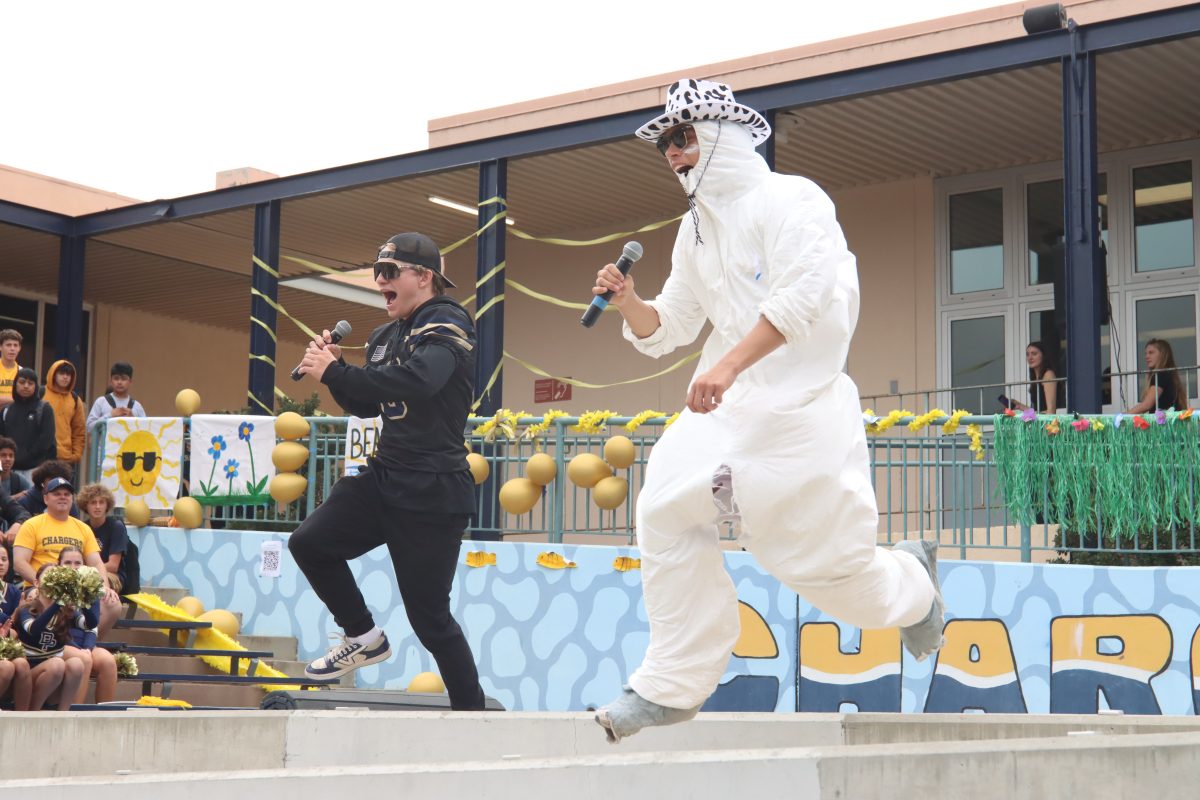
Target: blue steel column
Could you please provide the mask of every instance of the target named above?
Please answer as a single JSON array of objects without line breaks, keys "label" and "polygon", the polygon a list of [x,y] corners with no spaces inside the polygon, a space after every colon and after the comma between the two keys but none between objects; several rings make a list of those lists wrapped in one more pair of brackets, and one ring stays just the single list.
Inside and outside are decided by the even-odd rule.
[{"label": "blue steel column", "polygon": [[[505,219],[495,219],[506,209],[507,183],[507,159],[499,159],[479,163],[479,199],[478,226],[483,230],[477,241],[477,283],[475,299],[476,327],[478,345],[475,372],[475,391],[479,404],[476,413],[481,416],[492,416],[501,407],[503,380],[505,263],[506,229]],[[498,506],[498,470],[493,464],[492,477],[480,487],[481,497],[480,514],[471,538],[479,540],[495,540],[501,537],[494,531],[501,516]],[[495,447],[485,445],[483,455],[490,459],[497,451]]]},{"label": "blue steel column", "polygon": [[[251,294],[250,351],[248,394],[252,409],[258,412],[273,413],[274,403],[277,312],[262,296]],[[255,205],[253,254],[273,270],[277,270],[279,261],[281,205],[278,199]],[[252,262],[252,287],[273,302],[278,302],[278,280],[277,275]]]},{"label": "blue steel column", "polygon": [[59,359],[66,359],[72,362],[78,371],[83,365],[83,358],[81,350],[83,333],[83,293],[86,238],[69,235],[61,238],[58,292],[55,331],[55,356]]},{"label": "blue steel column", "polygon": [[1079,31],[1072,29],[1073,53],[1062,60],[1063,98],[1065,252],[1064,281],[1067,309],[1067,390],[1068,410],[1080,413],[1098,413],[1102,410],[1100,329],[1104,282],[1100,279],[1104,266],[1099,247],[1100,239],[1097,188],[1096,72],[1094,54],[1077,51]]}]

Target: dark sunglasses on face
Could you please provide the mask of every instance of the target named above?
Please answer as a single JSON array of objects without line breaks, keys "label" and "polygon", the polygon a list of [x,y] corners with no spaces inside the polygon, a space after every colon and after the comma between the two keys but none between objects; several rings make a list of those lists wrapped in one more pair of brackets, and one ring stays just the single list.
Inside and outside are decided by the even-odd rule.
[{"label": "dark sunglasses on face", "polygon": [[385,280],[393,280],[399,276],[401,268],[395,264],[389,263],[376,263],[374,266],[374,276],[377,280],[382,274]]},{"label": "dark sunglasses on face", "polygon": [[145,471],[152,471],[157,463],[158,454],[154,452],[147,452],[139,454],[132,452],[120,452],[122,470],[127,472],[133,470],[139,458]]},{"label": "dark sunglasses on face", "polygon": [[679,149],[683,149],[687,144],[687,132],[692,131],[692,126],[688,125],[684,125],[667,132],[658,138],[656,142],[656,146],[660,153],[665,156],[668,149],[672,145]]}]

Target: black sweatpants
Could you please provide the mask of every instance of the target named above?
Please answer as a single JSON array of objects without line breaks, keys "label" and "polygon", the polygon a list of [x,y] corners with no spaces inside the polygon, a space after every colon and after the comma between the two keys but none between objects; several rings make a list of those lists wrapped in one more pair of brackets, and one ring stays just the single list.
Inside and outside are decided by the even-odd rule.
[{"label": "black sweatpants", "polygon": [[289,550],[306,578],[348,636],[363,635],[375,624],[348,563],[381,545],[388,546],[406,614],[420,642],[434,657],[448,692],[452,710],[483,710],[484,698],[470,646],[450,611],[450,592],[468,516],[400,510],[386,503],[376,479],[369,471],[339,479],[326,499],[289,538]]}]

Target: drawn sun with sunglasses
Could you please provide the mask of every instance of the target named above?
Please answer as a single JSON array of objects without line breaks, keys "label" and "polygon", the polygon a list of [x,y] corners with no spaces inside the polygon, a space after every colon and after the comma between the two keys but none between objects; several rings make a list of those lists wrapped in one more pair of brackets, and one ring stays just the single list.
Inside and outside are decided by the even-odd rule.
[{"label": "drawn sun with sunglasses", "polygon": [[[116,476],[121,487],[129,497],[140,497],[149,495],[153,492],[159,508],[169,507],[172,501],[157,489],[157,483],[164,465],[178,469],[179,463],[165,460],[159,438],[164,431],[171,423],[167,422],[156,432],[144,429],[130,430],[123,440],[110,435],[110,442],[119,446],[111,466],[103,472],[106,477]],[[119,423],[109,425],[110,432],[118,428]]]}]

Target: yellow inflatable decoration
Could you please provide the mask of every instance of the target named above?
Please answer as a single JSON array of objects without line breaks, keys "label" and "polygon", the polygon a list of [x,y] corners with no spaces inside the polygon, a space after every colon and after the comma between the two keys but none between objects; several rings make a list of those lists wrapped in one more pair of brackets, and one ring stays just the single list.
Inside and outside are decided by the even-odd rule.
[{"label": "yellow inflatable decoration", "polygon": [[298,442],[290,441],[279,442],[273,449],[271,457],[274,465],[279,472],[293,472],[299,469],[307,463],[309,458],[309,449]]},{"label": "yellow inflatable decoration", "polygon": [[592,453],[581,453],[573,458],[568,464],[567,471],[568,477],[573,483],[582,488],[591,489],[603,479],[612,475],[612,469],[598,456]]},{"label": "yellow inflatable decoration", "polygon": [[527,478],[541,486],[548,486],[557,477],[557,463],[553,457],[545,453],[536,453],[527,461],[525,472]]},{"label": "yellow inflatable decoration", "polygon": [[596,505],[605,510],[614,510],[625,502],[629,489],[628,483],[625,479],[613,476],[605,478],[596,484],[591,495]]},{"label": "yellow inflatable decoration", "polygon": [[198,615],[197,620],[204,622],[210,622],[213,628],[231,638],[236,637],[240,630],[240,624],[237,617],[232,612],[222,609],[215,609]]},{"label": "yellow inflatable decoration", "polygon": [[131,525],[137,527],[145,526],[150,522],[151,516],[151,511],[148,505],[142,500],[138,499],[127,501],[124,511],[124,517],[126,525]]},{"label": "yellow inflatable decoration", "polygon": [[467,462],[476,485],[484,484],[490,476],[490,465],[484,456],[474,453],[470,453],[467,457]]},{"label": "yellow inflatable decoration", "polygon": [[499,494],[499,502],[503,509],[510,514],[520,516],[530,512],[541,497],[542,487],[525,478],[512,478],[501,487]]},{"label": "yellow inflatable decoration", "polygon": [[604,445],[604,457],[608,464],[617,469],[627,469],[635,463],[637,452],[636,447],[628,437],[618,435],[611,438]]},{"label": "yellow inflatable decoration", "polygon": [[205,612],[204,604],[198,598],[191,596],[187,596],[176,602],[176,607],[188,615],[194,617],[198,617]]},{"label": "yellow inflatable decoration", "polygon": [[307,489],[307,479],[303,476],[293,473],[279,473],[272,478],[269,487],[270,496],[279,504],[286,505],[302,497]]},{"label": "yellow inflatable decoration", "polygon": [[175,406],[179,415],[185,417],[189,417],[195,414],[199,410],[201,403],[201,397],[195,390],[186,388],[176,394],[175,402]]},{"label": "yellow inflatable decoration", "polygon": [[415,676],[408,686],[406,691],[418,693],[433,693],[438,694],[446,692],[446,687],[440,676],[432,672],[422,672]]},{"label": "yellow inflatable decoration", "polygon": [[281,414],[275,419],[275,433],[278,438],[286,440],[296,440],[308,436],[310,429],[310,425],[305,419],[295,412],[289,411]]},{"label": "yellow inflatable decoration", "polygon": [[173,508],[173,515],[181,528],[193,529],[202,527],[204,519],[203,510],[200,504],[193,497],[182,497],[175,501]]}]

